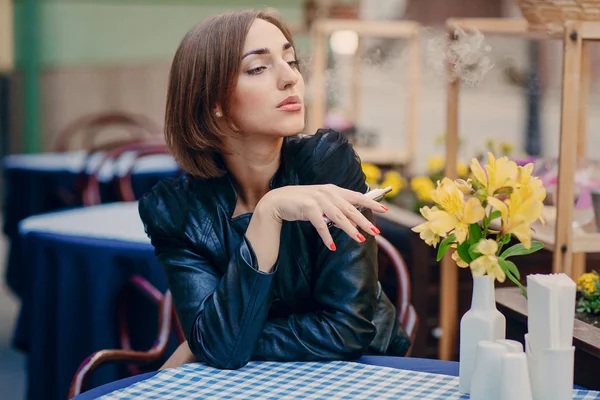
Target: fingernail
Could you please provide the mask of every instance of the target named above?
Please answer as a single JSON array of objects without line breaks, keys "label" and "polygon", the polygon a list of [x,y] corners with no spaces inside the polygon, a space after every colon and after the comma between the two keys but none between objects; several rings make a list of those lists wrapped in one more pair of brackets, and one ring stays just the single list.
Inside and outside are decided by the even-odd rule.
[{"label": "fingernail", "polygon": [[374,234],[379,235],[381,233],[379,229],[373,226],[372,228],[371,226],[371,230]]},{"label": "fingernail", "polygon": [[386,206],[382,205],[381,204],[381,208],[385,211],[388,211],[388,208]]},{"label": "fingernail", "polygon": [[357,235],[356,235],[359,241],[361,242],[365,242],[366,240],[366,239],[361,233],[357,233]]},{"label": "fingernail", "polygon": [[329,247],[331,250],[332,251],[336,251],[336,247],[335,243],[331,243]]}]

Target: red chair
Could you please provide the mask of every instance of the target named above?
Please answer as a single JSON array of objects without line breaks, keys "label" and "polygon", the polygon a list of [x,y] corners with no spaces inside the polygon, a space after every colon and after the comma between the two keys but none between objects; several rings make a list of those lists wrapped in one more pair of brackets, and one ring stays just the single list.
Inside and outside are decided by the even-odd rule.
[{"label": "red chair", "polygon": [[81,364],[72,381],[69,392],[69,399],[79,394],[84,386],[87,378],[95,369],[105,362],[118,361],[123,361],[141,363],[147,363],[158,360],[163,356],[166,350],[172,328],[174,315],[171,292],[167,291],[164,296],[162,294],[159,302],[159,321],[158,326],[159,332],[156,340],[152,347],[147,351],[117,350],[101,350],[94,353]]},{"label": "red chair", "polygon": [[[56,152],[64,152],[71,148],[75,138],[81,135],[83,140],[83,148],[89,153],[111,149],[130,142],[142,139],[151,139],[161,135],[162,131],[159,126],[147,117],[142,115],[138,115],[122,112],[110,112],[85,116],[76,120],[59,133],[55,146]],[[128,138],[122,138],[103,144],[97,145],[95,143],[101,132],[106,132],[109,126],[124,128],[128,135]]]},{"label": "red chair", "polygon": [[[397,309],[399,319],[410,338],[413,343],[416,335],[418,324],[418,316],[414,307],[411,303],[411,282],[407,267],[402,257],[396,248],[386,239],[380,235],[375,236],[379,251],[378,256],[379,278],[385,291],[390,297],[395,291],[395,295],[391,299]],[[386,280],[391,274],[395,278],[393,282]],[[406,355],[409,356],[413,346]]]}]

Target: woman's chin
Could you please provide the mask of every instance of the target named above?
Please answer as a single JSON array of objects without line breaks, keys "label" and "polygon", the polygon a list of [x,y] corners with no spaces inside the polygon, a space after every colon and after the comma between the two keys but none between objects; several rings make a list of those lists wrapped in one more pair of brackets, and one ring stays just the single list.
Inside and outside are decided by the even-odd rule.
[{"label": "woman's chin", "polygon": [[278,126],[278,130],[280,131],[281,136],[287,137],[288,136],[293,136],[304,132],[305,127],[305,123],[304,118],[298,118],[297,122],[289,120],[285,122]]}]

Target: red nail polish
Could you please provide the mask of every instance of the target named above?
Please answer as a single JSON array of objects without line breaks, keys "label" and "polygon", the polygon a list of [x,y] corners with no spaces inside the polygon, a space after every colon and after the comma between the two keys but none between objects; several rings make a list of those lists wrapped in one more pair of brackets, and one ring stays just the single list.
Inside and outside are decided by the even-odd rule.
[{"label": "red nail polish", "polygon": [[357,238],[358,238],[360,242],[365,242],[366,240],[366,238],[360,233],[357,234]]},{"label": "red nail polish", "polygon": [[330,247],[331,251],[336,251],[336,247],[335,243],[331,243],[329,247]]},{"label": "red nail polish", "polygon": [[381,204],[381,208],[385,211],[388,211],[388,208],[386,206],[382,205]]},{"label": "red nail polish", "polygon": [[379,235],[381,233],[379,229],[373,226],[372,228],[371,226],[371,230],[374,234]]}]

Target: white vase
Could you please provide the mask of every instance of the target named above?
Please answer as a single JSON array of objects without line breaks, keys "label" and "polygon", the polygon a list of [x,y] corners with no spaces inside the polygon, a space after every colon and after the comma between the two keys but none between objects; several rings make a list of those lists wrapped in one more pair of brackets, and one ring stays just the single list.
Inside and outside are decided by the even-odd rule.
[{"label": "white vase", "polygon": [[506,323],[504,315],[497,310],[495,301],[494,284],[494,280],[487,276],[482,276],[478,277],[473,277],[473,293],[471,307],[464,315],[461,320],[460,329],[459,382],[459,389],[461,393],[470,394],[471,383],[475,361],[476,347],[481,340],[493,341],[505,339]]}]

